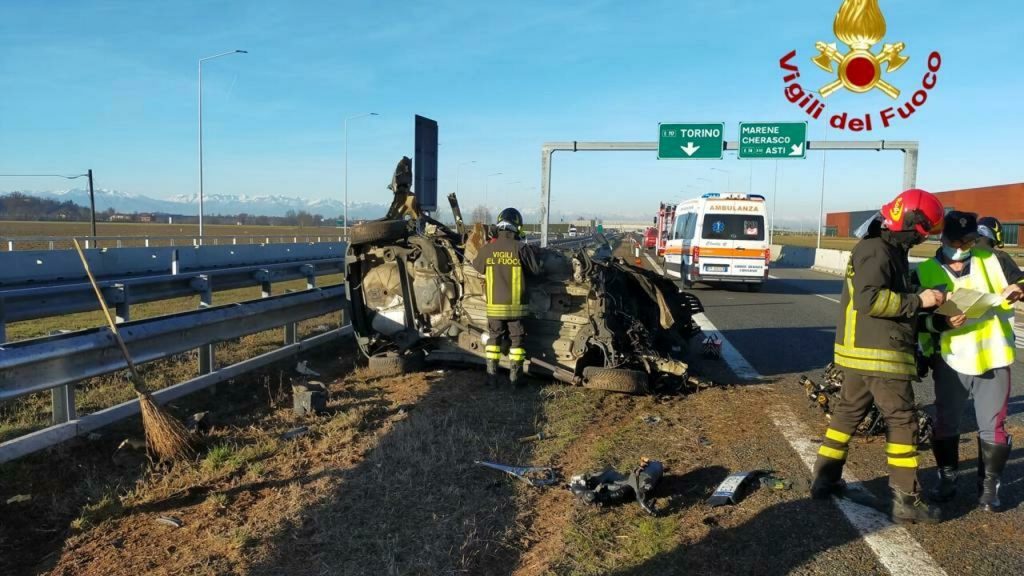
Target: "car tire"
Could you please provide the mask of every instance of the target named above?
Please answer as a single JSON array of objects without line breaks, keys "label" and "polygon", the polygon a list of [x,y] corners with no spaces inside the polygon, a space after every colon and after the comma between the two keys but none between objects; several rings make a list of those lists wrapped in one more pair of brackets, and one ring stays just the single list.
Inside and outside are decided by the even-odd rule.
[{"label": "car tire", "polygon": [[384,220],[380,221],[372,221],[353,226],[350,235],[350,240],[351,244],[356,245],[377,242],[383,242],[401,239],[407,237],[409,233],[407,224],[405,220]]},{"label": "car tire", "polygon": [[413,372],[420,369],[423,363],[423,358],[421,354],[417,353],[399,353],[389,352],[368,357],[368,369],[371,375],[377,377],[391,377]]},{"label": "car tire", "polygon": [[648,377],[647,373],[641,371],[624,369],[613,369],[597,367],[586,367],[583,371],[583,388],[630,394],[639,394],[646,393]]}]

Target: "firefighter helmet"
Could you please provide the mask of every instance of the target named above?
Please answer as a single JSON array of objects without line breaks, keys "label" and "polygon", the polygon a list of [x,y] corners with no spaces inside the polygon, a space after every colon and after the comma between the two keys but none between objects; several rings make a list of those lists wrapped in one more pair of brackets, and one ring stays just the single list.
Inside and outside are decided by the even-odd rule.
[{"label": "firefighter helmet", "polygon": [[940,200],[932,194],[926,191],[918,189],[910,189],[902,193],[891,202],[883,206],[881,211],[885,228],[894,231],[907,231],[914,230],[923,236],[935,235],[942,231],[944,222],[944,208]]},{"label": "firefighter helmet", "polygon": [[1000,248],[1004,246],[1002,231],[1002,227],[1000,221],[994,217],[983,217],[978,220],[978,231],[979,235],[990,239],[995,247]]},{"label": "firefighter helmet", "polygon": [[500,212],[497,219],[497,228],[500,230],[509,230],[514,232],[517,234],[521,234],[523,225],[523,220],[519,211],[515,208],[509,207]]}]

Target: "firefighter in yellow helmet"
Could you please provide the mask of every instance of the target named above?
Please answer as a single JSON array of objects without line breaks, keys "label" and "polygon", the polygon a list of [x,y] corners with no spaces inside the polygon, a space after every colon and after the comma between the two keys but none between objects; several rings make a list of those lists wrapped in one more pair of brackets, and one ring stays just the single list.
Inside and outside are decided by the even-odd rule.
[{"label": "firefighter in yellow helmet", "polygon": [[539,275],[540,267],[532,248],[521,241],[523,222],[521,214],[514,208],[507,208],[498,215],[496,236],[480,249],[473,263],[475,269],[485,276],[485,287],[487,303],[488,337],[485,347],[488,383],[494,385],[497,381],[497,372],[503,349],[507,351],[510,363],[509,379],[513,385],[518,385],[526,355],[524,346],[525,332],[521,319],[528,314],[528,298],[524,273]]},{"label": "firefighter in yellow helmet", "polygon": [[916,329],[919,313],[944,302],[944,293],[938,290],[917,291],[911,284],[908,251],[942,229],[944,209],[940,201],[928,192],[916,189],[906,191],[881,209],[882,226],[875,228],[854,247],[847,269],[840,304],[842,309],[836,331],[834,364],[845,373],[841,394],[816,460],[811,496],[820,500],[843,492],[841,477],[852,435],[874,403],[879,409],[887,425],[886,449],[890,484],[893,493],[891,515],[895,522],[931,522],[939,521],[939,509],[921,501],[917,457],[918,430],[912,381],[918,378],[916,355]]}]

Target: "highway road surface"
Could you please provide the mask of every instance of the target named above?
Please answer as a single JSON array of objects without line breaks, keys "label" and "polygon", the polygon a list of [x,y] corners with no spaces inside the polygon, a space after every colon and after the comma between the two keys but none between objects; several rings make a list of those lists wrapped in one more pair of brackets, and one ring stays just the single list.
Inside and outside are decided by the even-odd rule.
[{"label": "highway road surface", "polygon": [[[764,402],[764,410],[770,414],[775,428],[768,432],[769,444],[787,444],[805,465],[808,478],[826,423],[820,412],[807,403],[798,379],[805,374],[820,382],[823,367],[831,361],[835,326],[839,311],[841,280],[835,276],[804,269],[776,268],[760,293],[751,293],[740,287],[724,289],[698,285],[691,290],[701,298],[706,314],[697,317],[705,331],[720,334],[723,339],[723,361],[737,381],[771,386],[772,400]],[[852,530],[860,536],[824,547],[811,564],[801,567],[799,573],[920,575],[925,574],[1024,574],[1024,552],[1017,535],[1024,524],[1024,450],[1014,450],[1004,474],[1002,495],[1007,509],[998,515],[980,512],[974,507],[976,464],[973,407],[970,403],[965,411],[964,432],[960,448],[961,469],[960,496],[955,502],[943,506],[944,523],[934,526],[895,526],[879,515],[848,501],[835,500],[838,521],[828,520],[831,530],[846,532]],[[861,485],[881,499],[888,497],[883,438],[855,438],[844,474],[847,482]],[[1019,361],[1014,365],[1008,428],[1019,436],[1024,436],[1024,368]],[[921,453],[921,480],[926,491],[935,483],[934,460],[926,446]],[[918,402],[930,412],[934,398],[930,378],[915,385]],[[649,254],[642,263],[653,270],[661,268]],[[815,538],[816,529],[809,526],[807,537]]]},{"label": "highway road surface", "polygon": [[[839,277],[804,269],[781,269],[774,269],[762,293],[750,293],[737,289],[725,290],[708,288],[698,284],[694,291],[705,305],[706,315],[760,376],[769,380],[805,374],[819,381],[823,367],[831,361],[836,323],[840,312],[838,304],[842,285]],[[1024,425],[1024,364],[1019,359],[1012,370],[1012,386],[1009,413],[1011,420]],[[934,400],[932,380],[928,378],[915,386],[916,398],[929,411]],[[975,431],[973,407],[969,405],[966,414],[967,431]],[[1024,325],[1024,321],[1018,318],[1018,325]]]}]

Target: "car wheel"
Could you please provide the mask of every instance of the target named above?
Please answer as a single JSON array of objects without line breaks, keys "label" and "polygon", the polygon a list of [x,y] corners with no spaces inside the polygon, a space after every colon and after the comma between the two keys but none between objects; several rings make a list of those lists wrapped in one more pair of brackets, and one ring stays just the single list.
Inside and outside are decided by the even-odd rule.
[{"label": "car wheel", "polygon": [[761,292],[763,288],[763,283],[752,283],[747,285],[747,290],[750,292]]},{"label": "car wheel", "polygon": [[422,367],[423,359],[422,354],[416,353],[406,353],[404,354],[389,352],[368,357],[368,369],[372,376],[381,377],[388,377],[401,375],[418,370]]},{"label": "car wheel", "polygon": [[583,388],[633,394],[639,394],[646,393],[648,377],[647,373],[641,371],[624,369],[614,369],[595,367],[586,367],[583,371]]},{"label": "car wheel", "polygon": [[372,221],[353,226],[350,235],[350,240],[353,245],[364,244],[374,242],[383,242],[400,239],[407,237],[409,232],[407,224],[405,220],[385,220],[381,221]]}]

